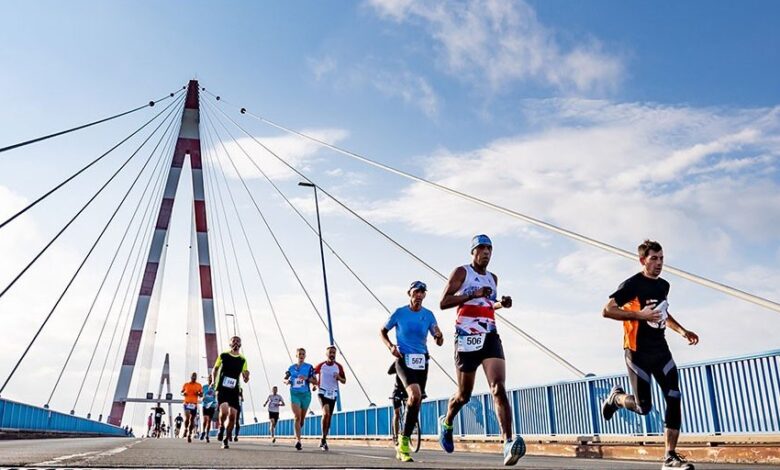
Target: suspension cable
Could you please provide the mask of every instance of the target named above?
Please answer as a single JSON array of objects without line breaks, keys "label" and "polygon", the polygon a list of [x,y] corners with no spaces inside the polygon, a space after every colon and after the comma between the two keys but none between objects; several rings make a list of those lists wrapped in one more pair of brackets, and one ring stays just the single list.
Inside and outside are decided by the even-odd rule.
[{"label": "suspension cable", "polygon": [[[212,167],[212,171],[208,171],[208,179],[211,189],[211,199],[215,200],[213,204],[216,224],[219,226],[220,238],[223,254],[226,255],[221,233],[223,229],[219,222],[219,213],[216,206],[216,201],[218,199],[222,209],[221,213],[227,229],[228,238],[234,259],[238,272],[238,278],[243,294],[255,341],[259,354],[263,371],[269,390],[271,386],[265,361],[263,351],[261,347],[255,324],[251,307],[243,278],[243,274],[235,246],[232,231],[227,216],[227,212],[224,203],[223,195],[215,174],[216,169]],[[227,281],[230,282],[229,276]]]},{"label": "suspension cable", "polygon": [[[284,333],[281,327],[275,309],[255,255],[237,206],[232,190],[228,184],[224,169],[218,156],[213,155],[209,152],[211,163],[216,162],[223,177],[223,183],[227,190],[235,213],[245,241],[250,253],[254,266],[259,278],[263,290],[288,358],[292,364],[294,361]],[[216,152],[215,140],[207,127],[204,127],[205,131],[204,135],[208,135],[211,148]],[[204,112],[204,122],[207,122],[213,126]],[[224,144],[221,140],[217,139],[224,149]],[[214,129],[215,134],[217,129]]]},{"label": "suspension cable", "polygon": [[[297,174],[310,183],[315,185],[325,194],[347,211],[373,229],[387,240],[423,265],[445,281],[449,278],[420,258],[356,212],[347,206],[330,193],[294,167],[288,163],[272,150],[257,139],[223,112],[222,113],[235,125],[265,150]],[[519,334],[530,343],[534,346],[579,377],[587,375],[564,358],[520,328],[498,312],[495,312],[496,317],[509,325],[512,330]]]},{"label": "suspension cable", "polygon": [[[221,120],[215,119],[246,156],[253,165],[299,217],[311,230],[315,236],[320,236],[317,230],[281,190],[266,173],[252,158],[247,151],[229,130]],[[374,292],[353,269],[327,241],[323,237],[323,243],[336,258],[369,294],[389,315],[393,312],[387,306]],[[458,383],[445,368],[431,355],[431,359],[446,377],[455,384]],[[209,119],[209,124],[214,125]]]},{"label": "suspension cable", "polygon": [[[138,153],[141,149],[151,138],[164,123],[175,109],[174,107],[169,113],[136,149],[111,176],[98,190],[58,232],[35,256],[14,278],[0,293],[0,298],[5,295],[10,288],[26,273],[29,269],[68,228],[87,208],[98,196],[128,164]],[[184,100],[180,98],[178,104]]]},{"label": "suspension cable", "polygon": [[[109,307],[109,311],[113,308],[128,266],[132,266],[126,287],[122,302],[118,310],[117,318],[108,347],[105,354],[98,381],[89,408],[89,415],[92,412],[97,395],[104,376],[106,365],[119,327],[121,323],[129,295],[138,282],[143,271],[141,257],[151,238],[157,214],[151,210],[152,204],[162,198],[164,190],[164,177],[157,188],[156,193],[149,202],[147,206],[148,217],[146,224],[139,225],[136,235],[136,241],[140,238],[141,243],[139,245],[132,263],[128,263],[132,252],[136,245],[135,242],[128,255],[120,280],[117,284]],[[121,334],[126,336],[126,332],[132,306],[127,311],[124,325]],[[173,149],[169,147],[166,152],[170,152],[170,156],[164,167],[169,168],[174,155]],[[75,409],[86,379],[87,369],[74,405]],[[121,348],[121,339],[114,358],[114,364]],[[94,358],[97,351],[97,343],[90,360]],[[110,387],[106,387],[106,396]]]},{"label": "suspension cable", "polygon": [[[2,393],[24,359],[64,297],[91,255],[97,246],[138,181],[162,142],[168,130],[176,119],[170,119],[168,126],[161,135],[156,145],[148,157],[130,186],[95,240],[87,253],[46,317],[27,346],[3,384],[0,388],[0,394]],[[172,111],[166,119],[174,114]],[[150,138],[155,134],[150,134]],[[144,144],[149,140],[147,139]]]},{"label": "suspension cable", "polygon": [[153,117],[129,135],[121,140],[101,155],[55,186],[15,213],[0,224],[0,230],[14,220],[32,208],[75,178],[108,155],[146,127],[172,106],[176,104],[175,100],[167,106]]},{"label": "suspension cable", "polygon": [[79,126],[51,134],[15,144],[0,148],[0,153],[1,153],[31,144],[76,131],[83,129],[105,122],[127,115],[148,107],[153,107],[155,104],[173,97],[177,94],[181,93],[185,88],[184,88],[159,99],[150,101],[146,104],[124,112]]},{"label": "suspension cable", "polygon": [[[245,189],[249,195],[254,205],[264,224],[268,230],[286,262],[290,268],[295,278],[308,300],[317,316],[326,330],[328,329],[327,324],[322,315],[299,276],[273,230],[265,217],[256,200],[249,189],[243,177],[237,167],[229,151],[227,155],[234,170],[239,177]],[[373,402],[356,374],[342,348],[336,342],[335,346],[341,351],[345,363],[355,379],[369,403],[373,404]]]},{"label": "suspension cable", "polygon": [[[330,149],[336,152],[370,165],[431,187],[531,224],[619,256],[633,260],[638,257],[635,253],[614,246],[513,210],[468,194],[449,187],[378,162],[354,152],[342,148],[301,132],[288,128],[266,118],[253,114],[242,107],[240,113],[248,115],[262,122],[285,132],[296,135]],[[669,265],[664,265],[665,271],[687,280],[747,302],[752,303],[780,313],[780,303],[768,299],[736,288],[728,285]],[[206,91],[220,101],[230,104],[220,97]],[[239,127],[237,123],[228,116],[231,121]],[[223,114],[227,115],[220,109]]]},{"label": "suspension cable", "polygon": [[[140,196],[132,214],[110,262],[80,328],[56,380],[45,406],[49,405],[55,393],[58,386],[91,315],[111,271],[133,223],[140,209],[143,205],[143,200],[151,183],[158,180],[158,169],[164,158],[159,158],[150,172],[149,177],[144,187],[140,192]],[[173,133],[169,131],[168,138],[168,143]],[[161,168],[160,174],[164,173],[165,168]],[[108,311],[105,318],[108,319]],[[167,148],[167,143],[163,148]],[[155,147],[154,152],[158,149]]]}]

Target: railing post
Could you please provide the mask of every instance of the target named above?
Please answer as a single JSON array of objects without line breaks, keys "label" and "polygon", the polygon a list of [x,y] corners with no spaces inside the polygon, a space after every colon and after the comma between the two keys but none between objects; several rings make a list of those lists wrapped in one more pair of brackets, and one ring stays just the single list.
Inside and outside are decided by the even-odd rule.
[{"label": "railing post", "polygon": [[489,435],[488,424],[488,418],[487,414],[488,402],[489,394],[484,394],[482,402],[482,411],[483,429],[483,433],[485,437]]},{"label": "railing post", "polygon": [[712,365],[705,365],[706,385],[712,419],[713,434],[719,435],[722,431],[717,400],[715,392],[714,379],[712,369]]},{"label": "railing post", "polygon": [[590,380],[585,384],[587,384],[589,408],[591,417],[591,430],[593,435],[597,435],[600,434],[600,423],[598,418],[600,415],[599,409],[598,402],[595,392],[595,381]]},{"label": "railing post", "polygon": [[555,418],[554,401],[552,387],[550,386],[545,386],[547,401],[548,418],[550,431],[551,436],[557,434],[557,427]]}]

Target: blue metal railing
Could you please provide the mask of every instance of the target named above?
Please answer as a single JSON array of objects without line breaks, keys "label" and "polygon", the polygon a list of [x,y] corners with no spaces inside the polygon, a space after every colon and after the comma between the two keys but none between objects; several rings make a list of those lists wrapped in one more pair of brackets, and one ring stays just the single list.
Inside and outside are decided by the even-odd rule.
[{"label": "blue metal railing", "polygon": [[110,436],[125,436],[126,432],[122,428],[108,424],[47,409],[0,398],[0,431],[14,431],[38,433],[59,433]]},{"label": "blue metal railing", "polygon": [[[780,434],[780,349],[764,353],[679,366],[683,411],[682,432],[688,434]],[[657,435],[663,432],[664,403],[658,385],[653,386],[653,408],[647,416],[640,416],[622,409],[607,423],[600,415],[600,404],[614,384],[620,384],[627,390],[631,389],[626,374],[596,377],[541,386],[515,389],[508,392],[514,415],[515,431],[520,434],[553,435],[581,435],[614,434],[638,436]],[[331,435],[345,437],[389,436],[391,432],[392,407],[386,406],[335,413],[331,425]],[[455,422],[455,433],[464,436],[495,436],[500,433],[492,398],[489,394],[479,394],[472,397]],[[437,417],[446,411],[447,399],[425,400],[421,408],[420,423],[423,435],[437,434]],[[242,426],[242,434],[264,436],[271,434],[269,422]],[[320,435],[321,416],[309,416],[302,432],[305,437]],[[277,436],[293,436],[293,419],[279,420]]]}]

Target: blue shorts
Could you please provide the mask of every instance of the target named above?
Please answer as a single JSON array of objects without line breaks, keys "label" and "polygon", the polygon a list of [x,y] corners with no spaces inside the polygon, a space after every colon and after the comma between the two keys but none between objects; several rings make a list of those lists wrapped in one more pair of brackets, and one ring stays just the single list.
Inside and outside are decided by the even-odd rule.
[{"label": "blue shorts", "polygon": [[290,391],[291,399],[291,405],[297,405],[303,409],[308,409],[310,405],[311,401],[311,392],[307,391]]}]

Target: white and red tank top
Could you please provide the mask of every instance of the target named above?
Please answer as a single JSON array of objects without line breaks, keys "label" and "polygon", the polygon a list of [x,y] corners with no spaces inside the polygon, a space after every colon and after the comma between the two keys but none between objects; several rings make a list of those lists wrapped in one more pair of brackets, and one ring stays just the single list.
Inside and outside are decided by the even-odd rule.
[{"label": "white and red tank top", "polygon": [[493,304],[496,300],[497,290],[495,279],[491,273],[479,274],[469,265],[462,266],[466,271],[466,276],[462,285],[455,295],[471,295],[479,289],[485,287],[490,287],[492,291],[490,297],[480,297],[472,299],[458,307],[456,323],[456,334],[460,336],[495,332],[496,328]]}]

